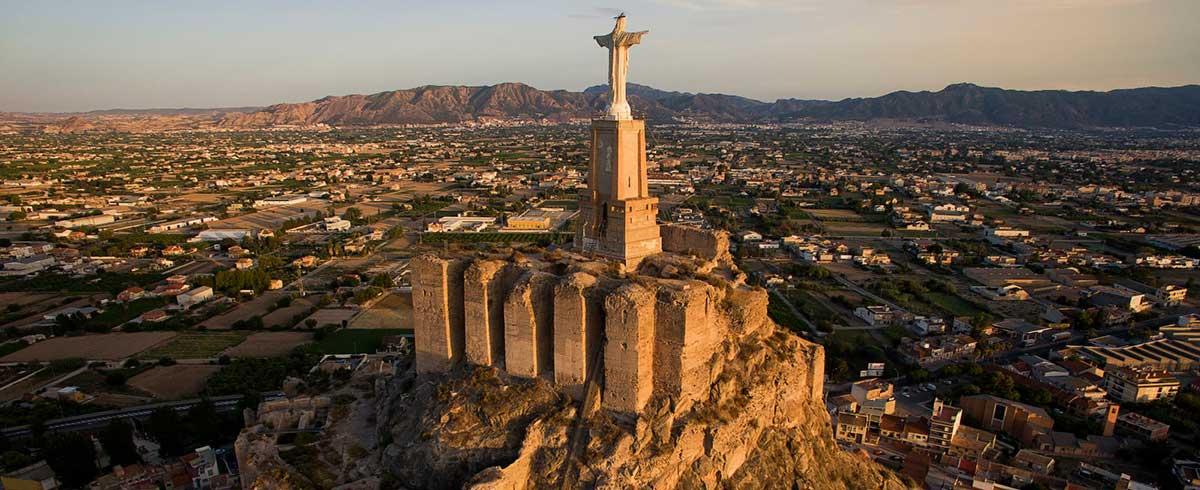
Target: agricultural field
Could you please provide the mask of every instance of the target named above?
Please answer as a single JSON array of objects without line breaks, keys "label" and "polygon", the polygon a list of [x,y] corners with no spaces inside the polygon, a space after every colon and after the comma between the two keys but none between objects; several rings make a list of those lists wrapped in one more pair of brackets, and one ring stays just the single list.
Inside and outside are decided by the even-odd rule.
[{"label": "agricultural field", "polygon": [[138,332],[136,333],[115,333],[74,337],[59,337],[40,342],[0,358],[0,362],[22,362],[45,361],[76,358],[95,360],[116,360],[130,357],[153,347],[167,342],[177,335],[173,332]]},{"label": "agricultural field", "polygon": [[318,215],[323,212],[327,203],[319,200],[311,200],[306,202],[294,205],[266,208],[242,215],[228,218],[211,223],[210,227],[214,229],[227,228],[259,228],[276,229],[282,226],[289,220]]},{"label": "agricultural field", "polygon": [[359,329],[412,329],[412,303],[411,292],[405,293],[388,293],[370,308],[356,317],[350,324],[350,328]]},{"label": "agricultural field", "polygon": [[886,226],[879,224],[863,222],[821,222],[827,236],[860,236],[875,237],[881,235]]},{"label": "agricultural field", "polygon": [[211,330],[220,330],[231,329],[235,323],[248,320],[255,316],[263,317],[274,310],[278,301],[289,293],[281,291],[269,291],[250,301],[239,304],[229,311],[206,320],[198,325]]},{"label": "agricultural field", "polygon": [[285,332],[262,332],[252,334],[242,342],[225,350],[221,354],[233,357],[274,357],[288,354],[294,348],[307,343],[312,340],[313,334],[306,332]]},{"label": "agricultural field", "polygon": [[287,328],[294,327],[304,315],[305,317],[316,305],[308,299],[302,298],[294,298],[290,305],[276,310],[262,317],[263,325],[268,328],[277,327]]},{"label": "agricultural field", "polygon": [[814,209],[810,208],[803,211],[809,215],[816,219],[827,221],[865,221],[864,217],[855,211],[844,209]]},{"label": "agricultural field", "polygon": [[204,389],[206,380],[213,374],[220,370],[220,366],[203,364],[176,364],[171,366],[158,366],[137,375],[128,380],[127,384],[135,388],[150,394],[161,400],[170,400],[190,398],[196,396]]},{"label": "agricultural field", "polygon": [[223,351],[241,343],[250,335],[246,331],[189,331],[181,333],[169,342],[142,353],[139,357],[152,360],[167,357],[174,359],[205,359],[217,357]]},{"label": "agricultural field", "polygon": [[0,377],[4,378],[1,382],[4,389],[0,389],[0,403],[15,400],[21,398],[29,391],[44,383],[48,382],[61,374],[42,366],[16,368],[12,367],[0,368]]},{"label": "agricultural field", "polygon": [[955,294],[944,293],[944,292],[930,291],[925,297],[930,303],[947,312],[955,316],[972,317],[985,312],[983,309]]},{"label": "agricultural field", "polygon": [[[92,402],[110,406],[132,406],[152,402],[154,397],[149,393],[127,383],[123,384],[111,384],[106,381],[110,371],[89,369],[59,384],[59,386],[67,385],[76,387],[84,393],[98,398]],[[121,369],[115,371],[120,371],[131,377],[135,377],[138,372],[149,368],[139,369]]]},{"label": "agricultural field", "polygon": [[[16,328],[21,329],[44,320],[43,315],[49,312],[70,307],[82,307],[91,306],[94,300],[100,300],[108,297],[107,295],[71,296],[63,299],[62,294],[51,293],[55,298],[47,298],[37,302],[25,303],[22,308],[14,312],[7,312],[0,318],[4,323],[0,325],[1,329]],[[0,293],[5,295],[14,294],[19,302],[42,296],[37,293]]]},{"label": "agricultural field", "polygon": [[332,326],[341,327],[343,321],[348,322],[360,311],[356,309],[340,308],[325,308],[316,311],[294,328],[307,328],[310,323],[315,327]]}]

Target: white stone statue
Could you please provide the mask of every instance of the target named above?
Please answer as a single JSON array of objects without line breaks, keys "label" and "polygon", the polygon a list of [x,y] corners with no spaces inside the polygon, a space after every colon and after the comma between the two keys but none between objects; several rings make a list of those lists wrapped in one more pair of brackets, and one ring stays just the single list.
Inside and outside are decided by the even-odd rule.
[{"label": "white stone statue", "polygon": [[609,75],[610,101],[606,115],[606,119],[623,120],[632,119],[631,109],[626,99],[626,81],[628,70],[628,56],[629,48],[640,43],[641,37],[649,31],[625,32],[626,16],[622,13],[616,20],[615,26],[610,34],[593,37],[600,46],[609,49]]}]

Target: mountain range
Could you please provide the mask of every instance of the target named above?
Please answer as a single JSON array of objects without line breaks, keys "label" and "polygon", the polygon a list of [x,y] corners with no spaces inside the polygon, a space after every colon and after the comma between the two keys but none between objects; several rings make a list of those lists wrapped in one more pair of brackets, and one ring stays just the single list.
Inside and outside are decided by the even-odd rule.
[{"label": "mountain range", "polygon": [[[1143,127],[1200,127],[1200,84],[1166,88],[1153,87],[1116,90],[1105,92],[1052,90],[1020,91],[963,83],[950,85],[939,91],[900,91],[873,98],[851,98],[838,101],[784,99],[768,102],[732,95],[666,91],[631,83],[628,92],[633,109],[650,121],[697,121],[755,123],[813,121],[867,121],[878,120],[1053,128]],[[72,131],[93,130],[153,129],[156,121],[166,121],[171,129],[214,127],[232,129],[319,125],[345,126],[452,123],[467,121],[529,119],[560,121],[592,117],[604,109],[607,86],[592,86],[581,92],[562,90],[541,90],[522,83],[503,83],[489,86],[428,86],[364,95],[329,96],[309,102],[278,104],[260,108],[116,110],[64,115],[51,121],[48,130]]]}]

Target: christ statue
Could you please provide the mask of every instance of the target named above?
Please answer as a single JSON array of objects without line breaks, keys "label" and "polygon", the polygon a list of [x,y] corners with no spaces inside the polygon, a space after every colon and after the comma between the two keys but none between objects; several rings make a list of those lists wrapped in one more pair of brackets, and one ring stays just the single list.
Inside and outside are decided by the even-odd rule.
[{"label": "christ statue", "polygon": [[640,43],[641,37],[649,31],[629,32],[625,30],[626,18],[623,12],[616,20],[615,26],[611,33],[594,37],[600,46],[609,49],[609,76],[610,102],[605,118],[619,120],[627,120],[632,118],[631,110],[626,98],[626,81],[628,70],[628,56],[629,48]]}]

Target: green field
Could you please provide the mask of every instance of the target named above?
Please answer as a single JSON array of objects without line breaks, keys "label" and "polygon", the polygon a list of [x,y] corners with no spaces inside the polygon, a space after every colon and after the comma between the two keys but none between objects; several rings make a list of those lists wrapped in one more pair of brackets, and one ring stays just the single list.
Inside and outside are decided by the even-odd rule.
[{"label": "green field", "polygon": [[928,302],[941,309],[953,315],[958,316],[972,317],[984,312],[974,304],[956,295],[952,294],[931,291],[926,294],[925,298]]},{"label": "green field", "polygon": [[408,329],[341,329],[328,335],[324,338],[307,347],[312,352],[318,354],[336,354],[375,353],[382,345],[382,339],[387,336],[408,334],[412,335],[412,330]]},{"label": "green field", "polygon": [[191,331],[182,332],[166,344],[143,352],[138,356],[147,359],[156,359],[164,357],[169,357],[175,359],[192,359],[216,357],[227,348],[240,344],[251,333],[244,331]]},{"label": "green field", "polygon": [[807,292],[797,290],[789,293],[788,296],[792,303],[805,315],[812,320],[833,322],[838,319],[837,314],[819,300]]}]

